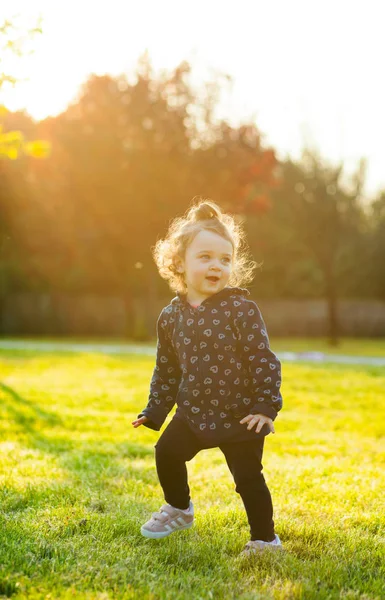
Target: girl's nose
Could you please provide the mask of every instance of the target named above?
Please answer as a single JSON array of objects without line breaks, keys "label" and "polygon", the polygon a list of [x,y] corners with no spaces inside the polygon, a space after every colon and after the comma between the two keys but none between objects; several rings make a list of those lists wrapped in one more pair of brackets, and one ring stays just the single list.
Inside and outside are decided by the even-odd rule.
[{"label": "girl's nose", "polygon": [[220,271],[221,269],[221,265],[219,264],[215,261],[214,261],[211,266],[211,270]]}]

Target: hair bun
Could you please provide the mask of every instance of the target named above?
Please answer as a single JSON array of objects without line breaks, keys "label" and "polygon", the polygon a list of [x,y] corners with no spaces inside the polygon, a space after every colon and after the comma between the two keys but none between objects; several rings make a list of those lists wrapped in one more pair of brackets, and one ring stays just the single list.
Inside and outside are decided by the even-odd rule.
[{"label": "hair bun", "polygon": [[220,219],[222,214],[220,209],[218,205],[211,201],[203,201],[198,204],[192,207],[189,211],[188,217],[194,221],[209,220],[215,218]]}]

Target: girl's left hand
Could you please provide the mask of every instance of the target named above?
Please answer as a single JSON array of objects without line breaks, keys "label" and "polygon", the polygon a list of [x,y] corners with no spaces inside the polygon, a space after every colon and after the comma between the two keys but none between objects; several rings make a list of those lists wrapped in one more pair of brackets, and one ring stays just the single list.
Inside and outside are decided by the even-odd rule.
[{"label": "girl's left hand", "polygon": [[256,429],[256,433],[259,433],[262,428],[264,424],[267,424],[271,432],[275,434],[275,431],[272,419],[262,414],[258,414],[254,415],[250,414],[242,419],[240,422],[241,424],[248,423],[247,429],[250,430],[254,427],[257,422],[258,424]]}]

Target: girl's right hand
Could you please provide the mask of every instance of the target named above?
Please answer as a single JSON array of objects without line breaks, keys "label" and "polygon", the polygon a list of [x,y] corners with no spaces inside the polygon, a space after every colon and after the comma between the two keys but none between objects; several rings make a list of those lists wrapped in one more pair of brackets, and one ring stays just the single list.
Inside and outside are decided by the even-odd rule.
[{"label": "girl's right hand", "polygon": [[149,420],[146,416],[142,416],[142,417],[132,422],[132,426],[133,424],[134,428],[136,428],[145,423]]}]

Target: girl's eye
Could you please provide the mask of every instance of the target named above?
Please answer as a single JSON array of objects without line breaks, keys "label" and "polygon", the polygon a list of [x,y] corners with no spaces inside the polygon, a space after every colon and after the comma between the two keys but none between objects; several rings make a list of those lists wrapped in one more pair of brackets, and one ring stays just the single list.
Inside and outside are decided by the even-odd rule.
[{"label": "girl's eye", "polygon": [[222,260],[228,264],[231,262],[229,258],[225,258]]},{"label": "girl's eye", "polygon": [[209,255],[205,254],[206,255],[202,255],[201,258],[210,258]]}]

